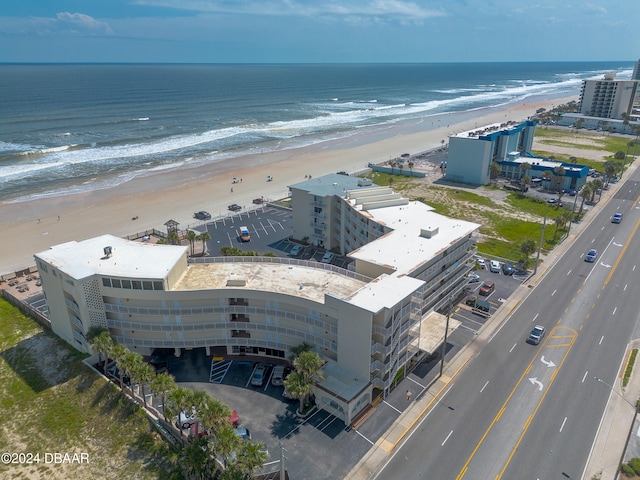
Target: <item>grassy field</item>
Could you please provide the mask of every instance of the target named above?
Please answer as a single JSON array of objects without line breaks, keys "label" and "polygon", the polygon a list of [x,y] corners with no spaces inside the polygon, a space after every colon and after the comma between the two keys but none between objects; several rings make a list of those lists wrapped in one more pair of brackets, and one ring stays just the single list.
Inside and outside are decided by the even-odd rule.
[{"label": "grassy field", "polygon": [[[40,463],[0,465],[0,478],[53,480],[58,479],[119,479],[123,478],[152,479],[167,478],[164,473],[170,453],[139,406],[133,403],[113,385],[105,381],[82,363],[82,355],[42,328],[4,300],[0,299],[0,417],[0,452],[7,452],[40,454]],[[46,460],[46,453],[87,454],[88,462],[55,464]]]}]

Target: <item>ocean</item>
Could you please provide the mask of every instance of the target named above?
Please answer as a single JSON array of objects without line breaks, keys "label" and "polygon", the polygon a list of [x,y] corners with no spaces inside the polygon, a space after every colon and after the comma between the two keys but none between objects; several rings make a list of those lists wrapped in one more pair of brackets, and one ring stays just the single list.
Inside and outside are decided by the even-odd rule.
[{"label": "ocean", "polygon": [[437,125],[436,119],[532,100],[563,98],[580,93],[581,80],[615,70],[619,78],[629,78],[634,65],[630,62],[408,64],[300,65],[29,64],[2,64],[0,72],[0,204],[103,188],[112,188],[135,177],[182,166],[218,162],[252,153],[295,148],[328,140],[360,135],[368,130],[401,122]]}]

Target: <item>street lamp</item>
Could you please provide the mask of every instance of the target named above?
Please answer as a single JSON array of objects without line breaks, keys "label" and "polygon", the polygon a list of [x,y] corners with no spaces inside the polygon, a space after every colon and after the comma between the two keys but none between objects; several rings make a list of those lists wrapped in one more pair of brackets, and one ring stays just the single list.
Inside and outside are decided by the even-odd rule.
[{"label": "street lamp", "polygon": [[636,404],[631,403],[630,401],[625,398],[623,394],[617,391],[614,386],[606,382],[600,378],[594,375],[594,379],[598,382],[603,384],[610,388],[611,391],[615,393],[621,398],[629,405],[635,409],[637,414],[638,409]]}]

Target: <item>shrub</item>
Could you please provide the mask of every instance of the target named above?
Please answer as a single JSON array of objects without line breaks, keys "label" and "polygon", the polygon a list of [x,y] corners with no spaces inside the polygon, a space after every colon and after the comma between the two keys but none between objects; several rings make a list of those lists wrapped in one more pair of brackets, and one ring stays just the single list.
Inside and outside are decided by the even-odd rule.
[{"label": "shrub", "polygon": [[636,475],[640,475],[640,458],[632,458],[628,463],[629,467],[632,469],[635,474]]},{"label": "shrub", "polygon": [[624,151],[617,151],[614,156],[615,159],[618,160],[624,160],[626,157],[626,155]]},{"label": "shrub", "polygon": [[622,464],[620,468],[621,472],[626,475],[633,476],[635,475],[635,473],[633,469],[628,465],[626,464]]}]

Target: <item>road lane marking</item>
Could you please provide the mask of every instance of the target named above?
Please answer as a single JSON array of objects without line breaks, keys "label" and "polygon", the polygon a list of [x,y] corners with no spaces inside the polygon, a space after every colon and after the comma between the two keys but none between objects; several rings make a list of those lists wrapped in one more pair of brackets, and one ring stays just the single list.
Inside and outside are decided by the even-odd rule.
[{"label": "road lane marking", "polygon": [[601,345],[603,341],[604,337],[605,336],[602,336],[599,342],[599,345]]},{"label": "road lane marking", "polygon": [[566,275],[568,275],[566,276],[570,275],[572,270],[570,269],[567,273]]},{"label": "road lane marking", "polygon": [[481,387],[480,393],[482,393],[489,383],[489,381],[487,381],[482,388]]},{"label": "road lane marking", "polygon": [[532,321],[534,321],[538,318],[539,314],[538,312],[533,318]]},{"label": "road lane marking", "polygon": [[513,353],[512,352],[515,348],[517,344],[518,343],[514,343],[514,344],[509,351],[509,353]]},{"label": "road lane marking", "polygon": [[587,376],[588,372],[589,371],[585,371],[585,374],[584,375],[581,383],[585,383],[584,382]]},{"label": "road lane marking", "polygon": [[612,315],[616,315],[615,314],[617,310],[617,307],[614,307],[614,309],[612,313]]},{"label": "road lane marking", "polygon": [[[638,228],[640,225],[640,219],[634,227],[632,232],[617,258],[606,279],[603,285],[607,286],[611,278],[616,270],[618,265],[626,251],[628,247],[636,233]],[[635,265],[634,268],[635,271]]]},{"label": "road lane marking", "polygon": [[567,417],[565,417],[559,430],[559,432],[562,432],[563,429],[567,420]]},{"label": "road lane marking", "polygon": [[451,431],[447,436],[441,445],[442,446],[444,446],[448,439],[449,439],[453,432],[453,430],[451,430]]},{"label": "road lane marking", "polygon": [[[570,332],[570,335],[563,334],[557,336],[561,338],[571,336],[571,341],[567,344],[562,344],[568,348],[563,356],[557,369],[555,369],[533,412],[527,420],[520,436],[512,450],[502,470],[495,478],[497,480],[501,478],[510,463],[522,440],[532,419],[534,418],[552,385],[556,377],[573,346],[577,337],[577,332],[569,327],[554,327],[550,334],[540,347],[540,349],[544,348],[551,338],[555,338],[554,334],[556,330],[562,330]],[[521,385],[536,360],[537,354],[531,361],[511,391],[497,414],[491,422],[476,445],[457,476],[456,480],[462,479],[468,470],[471,462],[491,431],[502,415],[510,402],[516,391]],[[553,344],[553,348],[561,345]]]},{"label": "road lane marking", "polygon": [[553,291],[551,295],[552,296],[554,296],[557,291],[557,289]]}]

